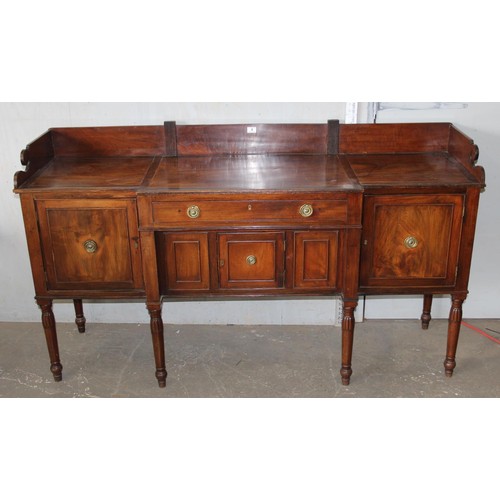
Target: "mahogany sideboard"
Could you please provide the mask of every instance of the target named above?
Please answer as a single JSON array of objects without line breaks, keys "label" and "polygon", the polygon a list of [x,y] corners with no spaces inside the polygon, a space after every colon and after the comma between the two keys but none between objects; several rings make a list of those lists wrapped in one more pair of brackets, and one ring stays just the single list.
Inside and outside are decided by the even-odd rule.
[{"label": "mahogany sideboard", "polygon": [[429,327],[433,294],[450,294],[452,298],[444,366],[447,377],[453,374],[464,300],[467,295],[479,196],[485,185],[484,168],[477,166],[478,147],[450,123],[345,125],[333,120],[323,124],[179,125],[169,121],[160,126],[53,128],[27,146],[20,155],[26,170],[15,173],[15,192],[20,195],[37,302],[40,307],[54,380],[63,379],[52,303],[54,299],[73,299],[79,332],[86,331],[82,299],[143,299],[149,312],[158,386],[167,385],[161,301],[170,298],[193,298],[339,295],[343,300],[341,378],[344,385],[350,384],[355,310],[360,294],[423,294],[422,328]]}]

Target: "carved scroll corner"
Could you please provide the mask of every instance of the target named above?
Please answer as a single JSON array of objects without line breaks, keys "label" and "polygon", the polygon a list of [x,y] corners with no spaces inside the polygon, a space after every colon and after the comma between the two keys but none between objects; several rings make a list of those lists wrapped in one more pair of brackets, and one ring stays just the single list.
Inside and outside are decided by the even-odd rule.
[{"label": "carved scroll corner", "polygon": [[476,144],[472,143],[471,147],[471,151],[469,155],[469,159],[472,166],[475,166],[479,158],[479,148]]},{"label": "carved scroll corner", "polygon": [[22,150],[20,154],[20,161],[23,166],[27,166],[28,162],[27,156],[28,148],[26,148]]},{"label": "carved scroll corner", "polygon": [[486,188],[485,173],[485,171],[483,167],[481,166],[477,166],[475,167],[476,175],[477,177],[482,186],[481,188],[481,192],[484,192]]},{"label": "carved scroll corner", "polygon": [[29,165],[25,170],[17,171],[14,175],[14,189],[18,189],[21,186],[28,176]]},{"label": "carved scroll corner", "polygon": [[29,147],[27,147],[21,151],[20,156],[20,163],[25,167],[24,170],[17,171],[14,175],[14,189],[18,189],[29,176],[30,164],[31,163],[28,156],[28,151]]},{"label": "carved scroll corner", "polygon": [[474,174],[479,182],[482,184],[482,191],[484,191],[486,186],[485,181],[485,169],[481,166],[477,165],[479,158],[480,151],[478,146],[473,143],[469,157],[470,163],[474,170]]},{"label": "carved scroll corner", "polygon": [[29,162],[25,170],[17,171],[14,175],[14,189],[18,189],[22,185],[29,175],[28,173],[29,169]]}]

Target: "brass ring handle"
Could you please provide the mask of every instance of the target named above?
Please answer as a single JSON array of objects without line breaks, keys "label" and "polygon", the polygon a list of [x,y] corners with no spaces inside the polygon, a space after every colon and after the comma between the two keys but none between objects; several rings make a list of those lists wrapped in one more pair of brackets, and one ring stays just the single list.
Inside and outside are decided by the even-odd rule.
[{"label": "brass ring handle", "polygon": [[89,253],[95,253],[97,249],[97,244],[94,240],[88,239],[90,240],[86,240],[83,244],[84,249]]},{"label": "brass ring handle", "polygon": [[198,206],[194,205],[192,206],[190,206],[187,210],[187,214],[189,218],[195,219],[199,217],[201,212],[200,208]]},{"label": "brass ring handle", "polygon": [[412,236],[407,236],[409,237],[405,238],[404,243],[405,246],[410,249],[413,249],[417,247],[419,243],[416,237]]},{"label": "brass ring handle", "polygon": [[246,259],[247,264],[251,266],[255,265],[257,261],[257,258],[253,255],[249,255]]},{"label": "brass ring handle", "polygon": [[299,210],[300,215],[306,218],[312,216],[314,211],[314,210],[311,204],[305,204],[301,206]]}]

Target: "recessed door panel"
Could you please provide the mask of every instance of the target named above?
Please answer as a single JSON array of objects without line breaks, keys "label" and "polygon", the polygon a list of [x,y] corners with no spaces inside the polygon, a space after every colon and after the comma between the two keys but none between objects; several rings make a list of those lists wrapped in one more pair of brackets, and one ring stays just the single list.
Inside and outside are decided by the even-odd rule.
[{"label": "recessed door panel", "polygon": [[337,279],[338,249],[338,231],[328,231],[322,232],[312,231],[295,233],[295,259],[294,286],[297,288],[335,288]]},{"label": "recessed door panel", "polygon": [[283,286],[284,262],[284,233],[267,233],[224,233],[219,235],[219,264],[220,284],[221,288],[278,288]]},{"label": "recessed door panel", "polygon": [[207,233],[163,233],[164,242],[167,280],[166,281],[168,290],[208,290],[210,287],[208,237]]}]

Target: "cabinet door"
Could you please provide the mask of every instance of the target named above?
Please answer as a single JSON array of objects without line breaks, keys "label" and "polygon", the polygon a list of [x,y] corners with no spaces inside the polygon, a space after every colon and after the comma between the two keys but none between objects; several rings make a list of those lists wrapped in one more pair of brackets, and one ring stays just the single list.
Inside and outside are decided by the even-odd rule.
[{"label": "cabinet door", "polygon": [[37,200],[37,207],[45,268],[48,288],[55,290],[77,290],[100,289],[129,290],[142,288],[141,262],[135,200],[64,200]]},{"label": "cabinet door", "polygon": [[260,232],[258,233],[227,233],[219,234],[219,275],[221,288],[241,288],[250,289],[279,288],[283,286],[284,263],[284,233],[273,233]]},{"label": "cabinet door", "polygon": [[208,239],[208,234],[192,232],[186,233],[173,233],[159,233],[159,250],[158,255],[161,261],[159,265],[160,273],[160,280],[162,292],[185,290],[208,290],[210,286]]},{"label": "cabinet door", "polygon": [[337,281],[338,251],[339,245],[339,231],[305,231],[295,233],[294,242],[295,267],[294,272],[294,284],[295,288],[324,289],[335,289]]},{"label": "cabinet door", "polygon": [[372,287],[392,287],[447,286],[454,285],[457,269],[463,214],[463,195],[385,195],[383,196],[366,196],[364,205],[362,251],[360,273],[361,286]]}]

